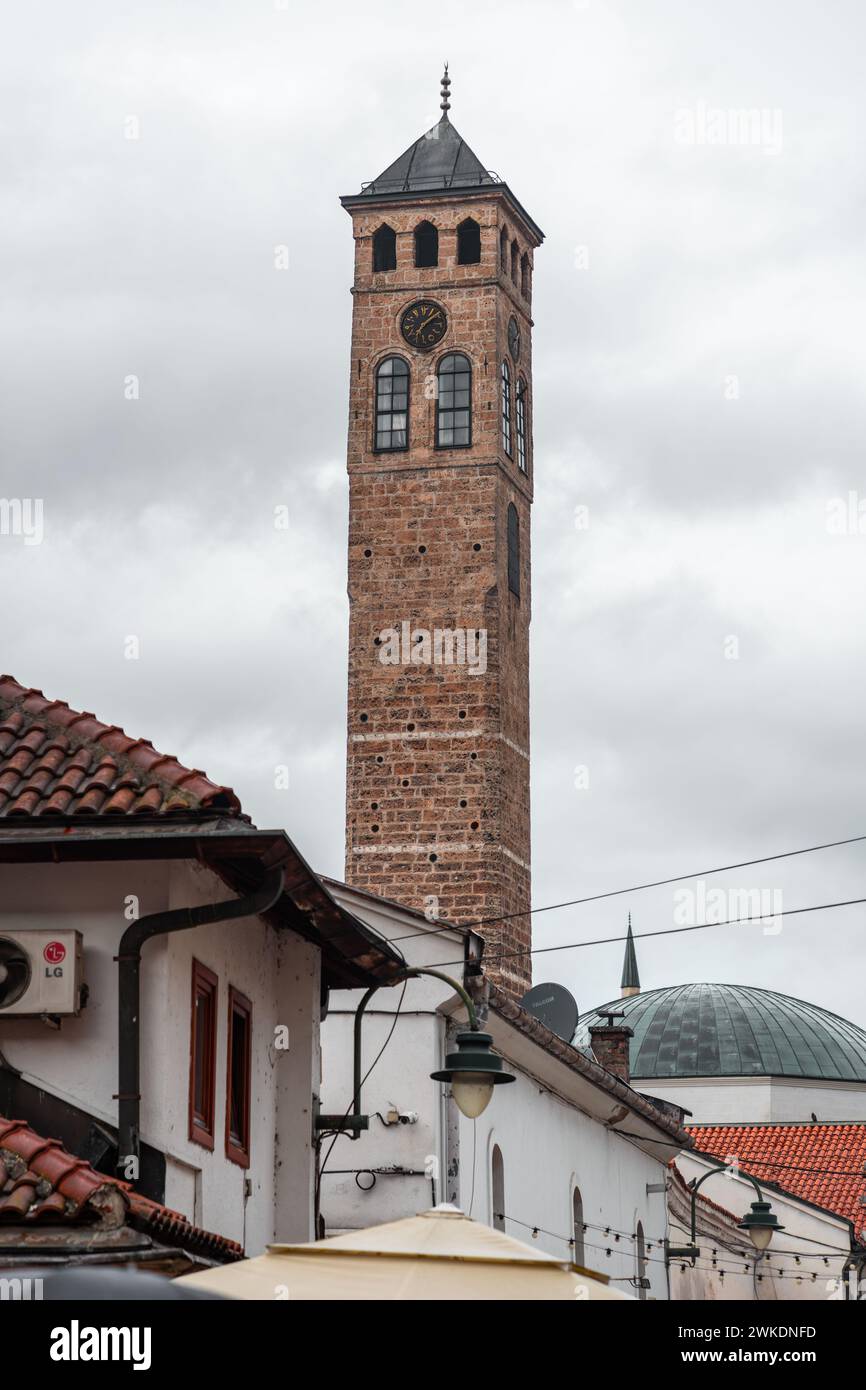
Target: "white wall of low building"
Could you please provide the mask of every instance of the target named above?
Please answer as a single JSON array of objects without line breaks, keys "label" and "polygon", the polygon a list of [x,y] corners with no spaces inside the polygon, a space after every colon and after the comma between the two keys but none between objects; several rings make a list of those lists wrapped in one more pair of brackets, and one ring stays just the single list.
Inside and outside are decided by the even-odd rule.
[{"label": "white wall of low building", "polygon": [[[313,1095],[318,1089],[320,1066],[318,1039],[320,952],[291,933],[276,932],[256,917],[155,937],[143,947],[141,981],[141,1138],[166,1155],[166,1203],[200,1226],[240,1242],[254,1255],[271,1239],[311,1238],[314,1158],[311,1142]],[[25,1079],[115,1127],[117,1120],[117,1035],[118,969],[115,958],[133,897],[140,916],[176,907],[224,901],[233,894],[212,871],[187,861],[101,864],[9,865],[0,867],[0,930],[80,930],[89,1000],[79,1018],[65,1018],[58,1032],[39,1021],[0,1016],[0,1050]],[[215,1138],[212,1152],[188,1138],[192,958],[216,973],[219,983],[217,1016]],[[253,1003],[250,1169],[244,1169],[227,1158],[224,1143],[229,985],[246,995]],[[275,1029],[284,1023],[289,1029],[289,1051],[275,1047]]]},{"label": "white wall of low building", "polygon": [[618,1280],[617,1287],[636,1295],[637,1291],[628,1281],[637,1277],[637,1229],[640,1222],[649,1249],[645,1273],[652,1283],[648,1297],[668,1298],[662,1243],[666,1234],[666,1204],[664,1192],[647,1193],[648,1186],[665,1184],[666,1167],[621,1135],[567,1103],[523,1072],[512,1086],[496,1088],[489,1107],[475,1123],[460,1116],[459,1204],[473,1216],[493,1225],[492,1158],[495,1144],[502,1154],[506,1233],[561,1258],[576,1259],[568,1241],[573,1235],[572,1220],[574,1189],[579,1188],[587,1230],[584,1234],[584,1265]]},{"label": "white wall of low building", "polygon": [[[561,1093],[528,1071],[525,1059],[544,1050],[524,1039],[518,1057],[508,1055],[508,1028],[498,1020],[495,1047],[518,1080],[495,1090],[487,1110],[474,1124],[459,1115],[444,1086],[429,1080],[429,1073],[443,1064],[449,1036],[466,1017],[462,1004],[444,1017],[455,1001],[451,989],[438,981],[424,978],[409,981],[391,1040],[362,1090],[362,1111],[370,1116],[370,1129],[354,1142],[346,1137],[325,1140],[321,1208],[329,1233],[395,1220],[428,1208],[435,1201],[453,1201],[475,1218],[492,1225],[491,1160],[493,1145],[498,1143],[504,1160],[506,1233],[561,1258],[569,1258],[574,1188],[578,1185],[584,1204],[584,1220],[600,1230],[586,1230],[585,1264],[619,1280],[617,1287],[636,1292],[628,1282],[637,1272],[634,1236],[640,1220],[650,1250],[646,1268],[653,1298],[668,1297],[661,1246],[666,1230],[665,1193],[647,1193],[648,1186],[665,1184],[667,1158],[677,1149],[659,1144],[650,1153],[604,1124],[622,1110],[617,1101],[545,1053],[544,1061],[562,1085]],[[460,979],[463,939],[455,933],[435,933],[407,913],[332,885],[337,900],[388,938],[417,966],[455,962],[444,968]],[[346,1110],[352,1095],[353,1021],[361,992],[333,992],[323,1029],[322,1111],[339,1114]],[[370,1066],[388,1036],[403,986],[381,989],[373,997],[363,1026],[363,1073]],[[418,1115],[417,1123],[386,1126],[381,1119],[392,1109]],[[575,1100],[579,1090],[598,1110],[592,1115]]]},{"label": "white wall of low building", "polygon": [[690,1123],[726,1124],[799,1122],[808,1124],[813,1113],[823,1122],[862,1121],[866,1115],[866,1087],[863,1083],[811,1080],[788,1077],[753,1077],[661,1078],[641,1079],[637,1084],[642,1090],[692,1111]]},{"label": "white wall of low building", "polygon": [[[671,1289],[674,1299],[709,1301],[836,1301],[843,1296],[842,1277],[850,1250],[850,1228],[846,1220],[777,1191],[766,1189],[765,1195],[784,1230],[775,1234],[765,1255],[756,1262],[754,1248],[746,1232],[730,1232],[740,1256],[722,1245],[717,1224],[707,1233],[699,1207],[697,1243],[702,1252],[694,1268],[687,1261],[673,1260],[671,1267]],[[758,1197],[752,1182],[720,1169],[697,1154],[682,1153],[676,1163],[686,1182],[713,1173],[702,1185],[699,1193],[740,1219]],[[684,1246],[691,1242],[688,1222],[671,1217],[671,1245]]]}]

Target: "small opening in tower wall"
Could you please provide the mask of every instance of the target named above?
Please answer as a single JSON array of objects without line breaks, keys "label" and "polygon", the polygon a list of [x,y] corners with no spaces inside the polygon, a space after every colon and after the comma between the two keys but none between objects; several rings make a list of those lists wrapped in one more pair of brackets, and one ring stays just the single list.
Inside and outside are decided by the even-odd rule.
[{"label": "small opening in tower wall", "polygon": [[473,551],[478,552],[480,551],[482,547],[481,544],[477,542],[473,544]]},{"label": "small opening in tower wall", "polygon": [[365,558],[370,558],[372,555],[372,550],[368,548],[363,551]]},{"label": "small opening in tower wall", "polygon": [[382,224],[373,235],[373,272],[383,272],[396,269],[396,232],[387,224]]},{"label": "small opening in tower wall", "polygon": [[429,854],[429,862],[433,863],[437,862],[438,856],[434,853]]},{"label": "small opening in tower wall", "polygon": [[360,718],[360,722],[364,723],[368,721],[368,717],[369,717],[367,713],[361,713],[359,717]]},{"label": "small opening in tower wall", "polygon": [[481,261],[481,241],[480,226],[472,217],[465,219],[457,228],[458,264],[475,264]]},{"label": "small opening in tower wall", "polygon": [[414,235],[415,257],[414,263],[417,268],[437,267],[438,263],[438,232],[435,226],[428,221],[423,221],[416,227]]}]

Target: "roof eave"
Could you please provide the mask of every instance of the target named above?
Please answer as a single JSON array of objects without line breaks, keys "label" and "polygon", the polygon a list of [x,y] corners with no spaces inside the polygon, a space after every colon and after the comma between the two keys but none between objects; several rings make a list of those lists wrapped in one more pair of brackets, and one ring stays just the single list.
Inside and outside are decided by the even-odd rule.
[{"label": "roof eave", "polygon": [[285,870],[285,889],[279,902],[264,917],[276,928],[289,929],[322,948],[330,983],[335,987],[353,988],[391,982],[404,967],[403,956],[375,931],[338,904],[324,883],[306,862],[284,830],[227,829],[223,821],[212,828],[193,821],[183,825],[158,823],[144,831],[137,822],[131,825],[113,818],[107,825],[94,818],[81,825],[78,821],[59,830],[46,831],[43,824],[0,829],[0,864],[98,862],[132,860],[189,859],[213,870],[234,891],[244,894],[260,884],[262,873],[282,866]]}]

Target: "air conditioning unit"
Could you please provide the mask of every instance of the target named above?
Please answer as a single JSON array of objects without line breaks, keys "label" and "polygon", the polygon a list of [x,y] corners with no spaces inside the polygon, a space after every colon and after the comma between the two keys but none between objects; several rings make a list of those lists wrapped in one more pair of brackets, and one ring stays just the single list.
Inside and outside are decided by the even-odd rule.
[{"label": "air conditioning unit", "polygon": [[77,930],[55,931],[7,931],[0,927],[0,1016],[34,1017],[78,1015],[83,1005],[82,952],[82,934]]}]

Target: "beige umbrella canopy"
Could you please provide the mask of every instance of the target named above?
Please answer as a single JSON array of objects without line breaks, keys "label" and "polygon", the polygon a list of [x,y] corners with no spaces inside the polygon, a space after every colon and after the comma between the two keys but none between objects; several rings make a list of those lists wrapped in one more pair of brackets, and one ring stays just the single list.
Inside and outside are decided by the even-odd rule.
[{"label": "beige umbrella canopy", "polygon": [[470,1218],[456,1208],[443,1205],[420,1215],[309,1244],[269,1246],[266,1255],[187,1276],[177,1282],[234,1298],[245,1299],[412,1301],[416,1300],[588,1300],[629,1299],[627,1294],[611,1288],[605,1279],[527,1245]]}]

